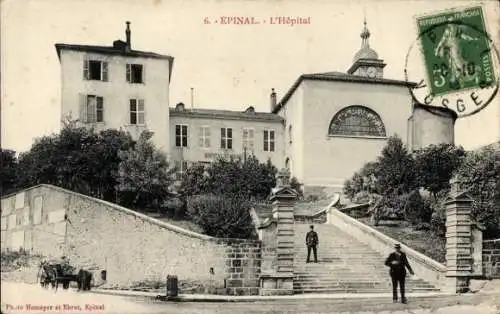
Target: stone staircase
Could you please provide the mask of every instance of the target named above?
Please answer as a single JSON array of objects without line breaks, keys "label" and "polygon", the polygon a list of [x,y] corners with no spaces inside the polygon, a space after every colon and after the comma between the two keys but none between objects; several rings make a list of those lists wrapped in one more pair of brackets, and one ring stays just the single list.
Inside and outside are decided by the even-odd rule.
[{"label": "stone staircase", "polygon": [[[305,244],[306,234],[309,230],[309,224],[301,224],[295,223],[294,251],[294,293],[387,293],[392,291],[388,268],[384,265],[385,257],[368,246],[358,241],[333,225],[325,224],[315,224],[315,230],[319,235],[318,258],[318,263],[306,263],[307,251]],[[429,292],[440,290],[420,279],[407,278],[406,285],[406,292]]]}]

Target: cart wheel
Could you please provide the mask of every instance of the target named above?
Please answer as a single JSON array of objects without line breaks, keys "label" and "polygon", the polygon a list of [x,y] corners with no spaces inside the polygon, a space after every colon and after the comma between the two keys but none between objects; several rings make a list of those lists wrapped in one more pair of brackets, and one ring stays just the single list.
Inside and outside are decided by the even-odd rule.
[{"label": "cart wheel", "polygon": [[64,282],[63,283],[63,289],[67,290],[69,287],[69,283],[70,282],[66,281]]}]

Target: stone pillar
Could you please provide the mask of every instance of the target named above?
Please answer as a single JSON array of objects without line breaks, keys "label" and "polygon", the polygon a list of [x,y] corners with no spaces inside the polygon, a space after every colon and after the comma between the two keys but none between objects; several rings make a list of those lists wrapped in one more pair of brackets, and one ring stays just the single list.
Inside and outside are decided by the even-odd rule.
[{"label": "stone pillar", "polygon": [[458,183],[453,181],[449,199],[445,202],[446,210],[446,264],[447,268],[446,275],[446,289],[455,293],[462,293],[469,291],[469,282],[472,275],[473,266],[472,249],[472,234],[471,211],[472,199],[464,192],[458,193]]},{"label": "stone pillar", "polygon": [[290,175],[287,170],[283,170],[278,174],[277,183],[277,187],[273,189],[270,199],[273,203],[273,219],[276,224],[274,243],[276,250],[276,266],[273,274],[269,274],[261,277],[261,295],[286,295],[293,294],[293,270],[294,248],[294,213],[293,209],[295,201],[298,196],[297,192],[290,187],[289,183]]}]

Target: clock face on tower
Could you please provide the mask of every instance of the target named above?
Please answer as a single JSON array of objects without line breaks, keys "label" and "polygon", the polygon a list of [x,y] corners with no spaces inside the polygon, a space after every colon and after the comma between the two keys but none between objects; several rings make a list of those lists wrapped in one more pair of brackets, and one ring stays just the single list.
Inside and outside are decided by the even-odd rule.
[{"label": "clock face on tower", "polygon": [[376,77],[377,73],[377,69],[374,67],[369,67],[366,72],[368,77],[372,78]]}]

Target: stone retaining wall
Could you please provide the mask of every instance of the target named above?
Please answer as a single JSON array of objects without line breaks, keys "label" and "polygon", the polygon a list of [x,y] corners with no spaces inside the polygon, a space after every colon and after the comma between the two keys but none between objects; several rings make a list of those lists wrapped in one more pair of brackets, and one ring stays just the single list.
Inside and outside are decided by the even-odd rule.
[{"label": "stone retaining wall", "polygon": [[[40,185],[21,192],[25,199],[22,205],[18,194],[2,198],[2,205],[19,203],[11,209],[23,214],[28,211],[27,220],[17,224],[10,230],[8,224],[1,234],[6,237],[1,247],[10,247],[14,238],[13,234],[24,234],[22,246],[27,250],[58,258],[63,254],[68,256],[71,264],[78,267],[91,267],[107,271],[107,283],[111,285],[128,286],[143,281],[165,281],[168,275],[176,275],[180,281],[189,280],[199,282],[205,287],[231,294],[257,294],[258,280],[261,262],[261,241],[232,239],[218,239],[186,230],[160,221],[118,205],[49,185]],[[8,213],[2,210],[2,219],[17,212]],[[36,215],[43,217],[39,223],[35,225]],[[34,208],[39,208],[42,213],[35,213]],[[47,239],[47,234],[53,236]]]}]

